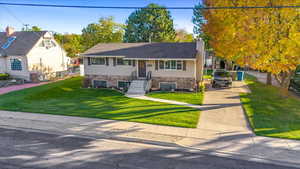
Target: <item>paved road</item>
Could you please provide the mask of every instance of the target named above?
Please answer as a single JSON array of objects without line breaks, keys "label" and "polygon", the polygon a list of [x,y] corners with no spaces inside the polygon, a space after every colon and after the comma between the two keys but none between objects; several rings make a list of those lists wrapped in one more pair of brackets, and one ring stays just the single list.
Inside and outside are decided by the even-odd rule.
[{"label": "paved road", "polygon": [[184,152],[168,148],[142,144],[123,142],[117,141],[85,138],[69,135],[58,135],[33,131],[25,131],[21,130],[0,128],[0,168],[3,169],[75,169],[161,169],[293,169],[291,168],[259,163],[213,156],[198,153]]}]

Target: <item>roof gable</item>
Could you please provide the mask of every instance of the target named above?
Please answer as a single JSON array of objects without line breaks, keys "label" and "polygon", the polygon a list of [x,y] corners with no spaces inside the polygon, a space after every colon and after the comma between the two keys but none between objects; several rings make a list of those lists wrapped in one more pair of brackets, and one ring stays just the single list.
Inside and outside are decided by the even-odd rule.
[{"label": "roof gable", "polygon": [[122,56],[126,58],[130,58],[157,59],[174,59],[178,58],[187,59],[195,59],[197,51],[196,48],[196,43],[100,43],[83,53],[82,55],[87,56]]},{"label": "roof gable", "polygon": [[[31,31],[22,31],[18,32],[14,32],[12,36],[15,36],[16,38],[9,46],[7,49],[2,49],[5,53],[6,55],[11,56],[22,56],[27,55],[28,52],[33,48],[40,38],[44,36],[47,31],[29,32]],[[5,32],[0,32],[0,42],[1,46],[7,42],[8,38]]]}]

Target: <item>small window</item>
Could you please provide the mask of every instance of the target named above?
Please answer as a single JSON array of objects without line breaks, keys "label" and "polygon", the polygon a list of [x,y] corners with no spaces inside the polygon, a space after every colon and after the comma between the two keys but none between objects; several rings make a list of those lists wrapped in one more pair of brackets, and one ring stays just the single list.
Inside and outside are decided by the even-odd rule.
[{"label": "small window", "polygon": [[107,86],[107,82],[106,81],[94,80],[93,83],[94,88],[106,88]]},{"label": "small window", "polygon": [[44,46],[47,47],[52,47],[52,44],[50,39],[44,39]]},{"label": "small window", "polygon": [[105,65],[106,61],[105,62],[105,58],[91,58],[91,64],[94,65]]},{"label": "small window", "polygon": [[124,81],[118,81],[118,88],[128,88],[130,84],[130,82]]},{"label": "small window", "polygon": [[176,83],[168,82],[161,82],[160,85],[160,90],[165,91],[169,91],[177,89],[176,88]]},{"label": "small window", "polygon": [[164,61],[159,61],[159,67],[160,69],[164,69]]},{"label": "small window", "polygon": [[20,71],[22,70],[22,63],[20,59],[13,59],[9,60],[11,61],[11,70],[15,70]]}]

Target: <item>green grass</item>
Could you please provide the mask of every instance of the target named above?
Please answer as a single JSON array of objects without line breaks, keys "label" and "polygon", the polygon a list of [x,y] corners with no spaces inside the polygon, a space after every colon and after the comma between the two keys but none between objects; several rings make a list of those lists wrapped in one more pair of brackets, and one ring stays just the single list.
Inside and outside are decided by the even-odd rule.
[{"label": "green grass", "polygon": [[197,105],[201,105],[203,101],[203,92],[194,93],[192,92],[151,92],[153,93],[148,93],[147,96],[157,98],[169,100],[171,100],[188,103]]},{"label": "green grass", "polygon": [[252,127],[257,135],[264,136],[275,137],[300,140],[300,99],[293,96],[283,97],[281,93],[279,88],[263,84],[257,81],[254,77],[247,75],[246,77],[246,81],[252,92],[253,93],[247,94],[242,94],[241,99],[245,109],[250,121]]},{"label": "green grass", "polygon": [[41,86],[8,93],[4,95],[0,95],[0,109],[4,110],[51,114],[73,116],[88,117],[106,119],[121,120],[154,124],[193,128],[197,126],[198,119],[200,114],[199,110],[183,106],[172,105],[163,103],[134,99],[125,97],[123,94],[113,90],[107,89],[85,89],[80,87],[81,85],[82,78],[78,77],[73,78]]}]

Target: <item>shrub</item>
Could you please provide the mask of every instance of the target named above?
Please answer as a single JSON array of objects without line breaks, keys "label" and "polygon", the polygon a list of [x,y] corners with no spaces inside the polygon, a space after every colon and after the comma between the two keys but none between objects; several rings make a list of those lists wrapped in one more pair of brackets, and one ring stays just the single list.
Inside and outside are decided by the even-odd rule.
[{"label": "shrub", "polygon": [[0,73],[0,80],[8,80],[9,78],[9,74],[5,73]]}]

